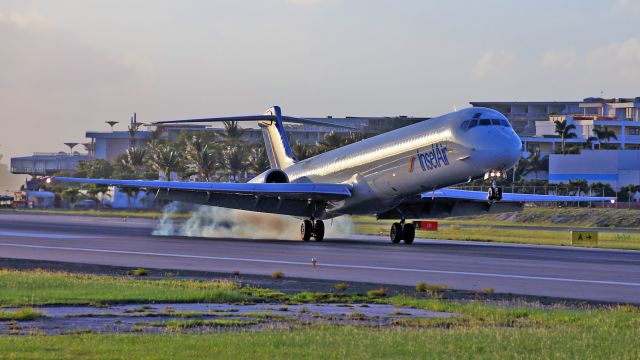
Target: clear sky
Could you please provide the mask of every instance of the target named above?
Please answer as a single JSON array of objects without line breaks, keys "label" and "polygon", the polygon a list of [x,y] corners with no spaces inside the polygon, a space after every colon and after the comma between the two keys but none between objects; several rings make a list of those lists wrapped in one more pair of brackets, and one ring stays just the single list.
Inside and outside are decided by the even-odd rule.
[{"label": "clear sky", "polygon": [[482,100],[575,100],[603,94],[612,97],[640,96],[640,0],[580,1],[524,1],[502,0],[447,1],[305,0],[165,1],[153,0],[57,1],[0,0],[0,152],[7,163],[10,156],[28,155],[35,151],[64,151],[63,141],[85,141],[85,130],[108,130],[105,120],[126,121],[135,110],[142,121],[203,116],[262,113],[269,105],[280,104],[286,114],[303,116],[382,115],[434,116]]}]

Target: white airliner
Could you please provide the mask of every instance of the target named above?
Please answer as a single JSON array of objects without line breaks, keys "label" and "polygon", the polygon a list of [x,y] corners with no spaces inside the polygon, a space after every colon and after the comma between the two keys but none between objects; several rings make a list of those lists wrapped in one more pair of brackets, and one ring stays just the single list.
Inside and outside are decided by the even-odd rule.
[{"label": "white airliner", "polygon": [[[615,201],[609,197],[563,196],[503,193],[494,180],[505,176],[505,172],[516,165],[521,156],[521,141],[506,118],[499,112],[484,108],[468,108],[408,126],[354,143],[298,162],[290,147],[282,122],[289,122],[336,126],[309,119],[282,116],[280,108],[274,105],[263,115],[166,121],[155,123],[198,123],[218,121],[258,121],[263,133],[271,168],[246,183],[226,183],[93,179],[59,177],[54,180],[140,188],[155,191],[158,198],[214,206],[294,216],[303,219],[300,232],[302,240],[322,241],[324,236],[324,220],[343,215],[376,215],[378,219],[400,219],[390,227],[391,242],[411,244],[415,236],[415,226],[404,219],[434,218],[520,210],[525,202],[588,201]],[[487,193],[452,189],[446,187],[466,182],[483,177],[492,183]]]}]

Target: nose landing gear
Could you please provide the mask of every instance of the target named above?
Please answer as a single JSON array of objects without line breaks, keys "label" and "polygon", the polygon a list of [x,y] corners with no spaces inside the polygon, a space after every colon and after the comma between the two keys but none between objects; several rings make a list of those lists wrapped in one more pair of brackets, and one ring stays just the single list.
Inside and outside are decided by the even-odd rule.
[{"label": "nose landing gear", "polygon": [[320,220],[313,221],[313,219],[309,220],[304,220],[301,225],[301,239],[304,241],[309,241],[312,237],[318,242],[323,240],[325,231],[324,222]]},{"label": "nose landing gear", "polygon": [[403,218],[399,223],[393,223],[391,227],[390,234],[390,238],[392,243],[396,244],[403,240],[405,244],[412,244],[414,240],[415,236],[415,226],[411,223],[406,223]]},{"label": "nose landing gear", "polygon": [[493,185],[488,189],[487,196],[487,200],[490,202],[498,201],[502,200],[502,195],[503,193],[502,188],[496,185],[496,179],[501,178],[505,178],[507,174],[503,171],[492,171],[485,174],[485,179],[490,179]]},{"label": "nose landing gear", "polygon": [[488,189],[487,198],[488,201],[498,201],[502,200],[502,188],[500,187],[496,187],[494,182],[494,185]]}]

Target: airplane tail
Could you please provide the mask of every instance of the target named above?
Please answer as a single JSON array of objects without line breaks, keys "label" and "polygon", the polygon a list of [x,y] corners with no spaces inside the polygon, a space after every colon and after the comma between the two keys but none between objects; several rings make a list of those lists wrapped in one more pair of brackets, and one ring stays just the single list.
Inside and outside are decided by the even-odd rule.
[{"label": "airplane tail", "polygon": [[279,106],[273,106],[266,111],[264,115],[269,115],[273,117],[273,120],[263,120],[259,121],[259,126],[261,127],[269,161],[272,168],[284,169],[290,166],[296,162],[295,158],[291,149],[283,124],[282,114]]},{"label": "airplane tail", "polygon": [[283,116],[279,106],[273,106],[267,110],[264,115],[235,116],[229,117],[216,117],[196,119],[175,120],[152,122],[153,125],[189,123],[201,123],[227,121],[257,121],[262,130],[267,152],[271,167],[282,169],[289,167],[296,162],[295,158],[291,149],[284,127],[283,122],[313,125],[327,127],[343,128],[352,130],[356,130],[348,126],[340,125],[312,119]]}]

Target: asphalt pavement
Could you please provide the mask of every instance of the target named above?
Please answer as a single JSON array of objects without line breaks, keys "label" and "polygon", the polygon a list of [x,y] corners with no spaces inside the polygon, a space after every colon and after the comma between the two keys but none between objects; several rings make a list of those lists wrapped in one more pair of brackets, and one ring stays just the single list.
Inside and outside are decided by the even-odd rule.
[{"label": "asphalt pavement", "polygon": [[[150,268],[190,270],[266,275],[279,271],[292,277],[414,286],[418,282],[447,285],[452,288],[468,290],[491,288],[500,293],[505,293],[601,301],[640,303],[640,251],[613,250],[417,239],[413,245],[392,244],[384,237],[355,235],[336,239],[327,238],[321,243],[265,239],[261,240],[226,238],[198,238],[150,235],[158,222],[148,219],[120,218],[0,212],[0,258],[25,259]],[[312,259],[317,259],[317,267],[312,267]]]}]

